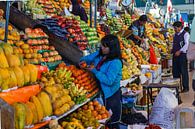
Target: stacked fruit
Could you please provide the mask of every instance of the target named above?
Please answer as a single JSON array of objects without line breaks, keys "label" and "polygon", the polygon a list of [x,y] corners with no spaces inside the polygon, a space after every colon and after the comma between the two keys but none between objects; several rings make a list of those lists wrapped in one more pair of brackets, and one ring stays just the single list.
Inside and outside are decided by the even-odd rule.
[{"label": "stacked fruit", "polygon": [[103,107],[97,100],[93,100],[95,101],[90,102],[82,107],[83,110],[90,110],[91,111],[93,116],[98,120],[100,120],[104,119],[109,118],[110,114],[109,113],[106,109],[104,105]]},{"label": "stacked fruit", "polygon": [[25,8],[26,12],[29,12],[27,13],[31,12],[33,14],[45,15],[46,14],[42,7],[42,6],[37,3],[37,0],[27,0],[29,1],[25,1]]},{"label": "stacked fruit", "polygon": [[97,36],[97,32],[95,28],[90,28],[84,21],[80,20],[80,26],[82,30],[87,38],[88,42],[88,49],[91,53],[95,51],[97,51],[99,40],[99,38]]},{"label": "stacked fruit", "polygon": [[42,91],[36,96],[32,96],[28,102],[24,103],[18,103],[20,102],[15,103],[12,105],[15,111],[15,128],[18,129],[24,129],[25,125],[31,125],[42,121],[43,118],[47,116],[51,116],[53,113],[52,109],[53,110],[49,94],[43,91]]},{"label": "stacked fruit", "polygon": [[124,66],[123,64],[122,75],[122,79],[125,80],[130,78],[134,76],[134,75],[138,75],[140,74],[140,70],[138,68],[138,63],[136,58],[132,52],[131,51],[131,45],[129,45],[125,39],[123,39],[119,38],[121,48],[122,52],[122,57],[125,61]]},{"label": "stacked fruit", "polygon": [[70,120],[72,119],[76,119],[80,121],[78,122],[82,124],[84,128],[86,128],[90,127],[95,128],[99,127],[99,125],[100,125],[98,121],[93,115],[91,110],[84,110],[81,108],[77,110],[77,111],[70,115]]},{"label": "stacked fruit", "polygon": [[79,86],[74,84],[73,82],[72,85],[70,85],[68,89],[69,89],[70,95],[73,100],[76,104],[80,104],[86,101],[86,93],[87,91],[82,88],[84,87],[80,87],[79,89]]},{"label": "stacked fruit", "polygon": [[69,94],[69,91],[66,89],[64,89],[63,85],[57,84],[56,85],[50,86],[48,86],[44,88],[46,92],[47,91],[51,97],[51,101],[53,109],[53,111],[54,115],[55,115],[59,116],[63,114],[72,108],[72,106],[76,105],[75,104],[74,100],[73,102]]},{"label": "stacked fruit", "polygon": [[66,26],[68,33],[67,35],[66,33],[66,36],[68,39],[70,43],[76,43],[76,44],[79,48],[81,50],[85,50],[87,46],[88,42],[87,43],[87,39],[86,37],[82,31],[79,24],[79,21],[72,17],[54,17],[57,18],[58,22],[58,24],[61,28],[65,28]]},{"label": "stacked fruit", "polygon": [[53,3],[49,0],[37,0],[37,3],[42,6],[43,10],[45,11],[47,15],[52,16],[56,14],[56,11],[52,4]]},{"label": "stacked fruit", "polygon": [[43,62],[54,62],[62,59],[60,55],[58,53],[53,46],[49,46],[48,36],[43,32],[43,30],[38,28],[34,29],[26,28],[25,31],[25,37],[24,37],[27,41],[27,43],[25,43],[22,41],[20,41],[14,44],[18,47],[14,48],[14,51],[17,55],[17,53],[21,53],[23,54],[25,59],[29,62],[35,64],[39,64]]},{"label": "stacked fruit", "polygon": [[62,123],[62,127],[65,129],[73,128],[74,127],[76,129],[84,129],[83,125],[82,124],[80,121],[74,118],[73,118],[69,121],[71,122],[63,121]]},{"label": "stacked fruit", "polygon": [[106,35],[105,30],[104,32],[101,28],[101,25],[99,24],[97,24],[97,27],[96,27],[98,35],[99,35],[100,39]]},{"label": "stacked fruit", "polygon": [[45,87],[49,86],[53,86],[55,84],[60,84],[64,86],[65,88],[69,88],[70,85],[72,85],[74,78],[71,77],[72,73],[72,72],[64,68],[60,68],[56,70],[52,70],[47,72],[42,73],[41,82],[43,82],[43,84]]},{"label": "stacked fruit", "polygon": [[16,86],[21,87],[30,83],[31,81],[32,83],[37,81],[37,74],[38,72],[37,67],[31,64],[24,65],[24,61],[22,57],[22,56],[14,54],[13,52],[13,48],[9,44],[3,43],[2,43],[0,47],[0,60],[1,58],[0,66],[0,81],[1,89],[4,90],[11,88]]},{"label": "stacked fruit", "polygon": [[98,89],[96,81],[92,74],[93,73],[91,73],[87,71],[76,68],[74,65],[65,66],[67,65],[65,63],[61,63],[60,65],[59,63],[59,68],[66,68],[66,69],[71,71],[72,73],[72,77],[74,78],[74,82],[77,86],[78,85],[79,88],[83,87],[85,91],[86,90],[87,92],[87,97],[89,98],[98,92]]},{"label": "stacked fruit", "polygon": [[111,18],[113,19],[109,19],[106,21],[107,23],[110,27],[111,34],[112,33],[113,33],[117,32],[121,30],[123,26],[122,20],[118,18]]},{"label": "stacked fruit", "polygon": [[[11,44],[12,45],[16,42],[20,40],[20,34],[16,31],[18,30],[14,29],[10,24],[8,27],[8,38],[7,36],[8,40],[7,43]],[[5,31],[4,27],[2,28],[0,28],[0,40],[4,40],[5,36]]]},{"label": "stacked fruit", "polygon": [[61,85],[63,87],[69,90],[70,97],[71,97],[73,101],[77,104],[83,103],[86,99],[86,94],[85,96],[86,91],[82,87],[78,87],[78,85],[75,85],[73,82],[74,79],[71,77],[72,73],[73,72],[69,71],[65,68],[59,68],[55,71],[53,70],[49,72],[47,72],[42,74],[41,81],[44,87],[51,87],[55,86],[55,84]]},{"label": "stacked fruit", "polygon": [[71,1],[69,0],[51,0],[53,4],[56,9],[56,10],[60,10],[60,11],[64,10],[64,8],[65,6],[68,10],[71,4]]},{"label": "stacked fruit", "polygon": [[123,23],[128,26],[132,25],[131,24],[131,16],[128,14],[122,14]]}]

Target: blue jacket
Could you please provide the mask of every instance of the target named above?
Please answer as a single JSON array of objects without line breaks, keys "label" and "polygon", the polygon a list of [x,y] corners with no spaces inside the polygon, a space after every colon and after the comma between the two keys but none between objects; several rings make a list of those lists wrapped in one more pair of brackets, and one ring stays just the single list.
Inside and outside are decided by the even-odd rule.
[{"label": "blue jacket", "polygon": [[[115,59],[108,61],[104,62],[99,71],[95,68],[91,71],[96,77],[99,80],[101,88],[104,94],[104,97],[107,98],[111,97],[114,93],[119,90],[120,86],[120,82],[122,77],[122,64],[120,60],[121,59]],[[96,67],[99,62],[102,58],[102,56],[98,56],[99,54],[99,52],[95,52],[87,56],[83,57],[82,57],[80,61],[84,61],[89,65],[93,63],[95,67]]]}]

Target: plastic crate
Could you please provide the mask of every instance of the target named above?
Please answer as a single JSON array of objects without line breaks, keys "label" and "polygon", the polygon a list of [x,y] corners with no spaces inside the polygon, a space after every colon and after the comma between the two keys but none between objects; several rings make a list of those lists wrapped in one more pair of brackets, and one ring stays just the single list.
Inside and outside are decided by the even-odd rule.
[{"label": "plastic crate", "polygon": [[[135,108],[136,110],[140,110],[147,111],[147,105],[136,105],[135,103]],[[152,108],[152,104],[150,102],[149,107],[150,110]]]},{"label": "plastic crate", "polygon": [[134,107],[135,103],[136,103],[137,97],[135,97],[123,96],[122,99],[122,103],[124,107],[130,108]]}]

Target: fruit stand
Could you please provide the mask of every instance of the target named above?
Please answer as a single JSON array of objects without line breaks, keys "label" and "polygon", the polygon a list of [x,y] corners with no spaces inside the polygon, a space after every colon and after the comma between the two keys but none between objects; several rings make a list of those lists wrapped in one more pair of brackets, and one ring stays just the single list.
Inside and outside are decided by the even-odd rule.
[{"label": "fruit stand", "polygon": [[[16,129],[30,128],[32,129],[46,127],[53,129],[60,127],[67,128],[74,126],[82,129],[87,128],[97,128],[101,126],[102,121],[109,119],[110,114],[101,103],[93,99],[99,94],[98,85],[94,77],[91,73],[76,67],[79,61],[82,56],[98,50],[100,39],[105,35],[111,33],[115,34],[119,37],[123,60],[124,60],[122,72],[121,88],[124,96],[139,96],[132,102],[135,103],[144,96],[142,88],[139,82],[133,82],[143,76],[148,83],[159,83],[161,79],[161,65],[149,63],[149,48],[145,48],[139,47],[129,40],[125,38],[125,31],[135,18],[126,14],[116,19],[110,15],[110,10],[106,10],[108,18],[105,22],[98,23],[96,28],[92,28],[78,17],[72,16],[63,16],[58,13],[62,10],[64,6],[69,7],[69,1],[57,1],[39,0],[36,2],[33,0],[26,3],[26,12],[19,11],[17,8],[11,6],[10,12],[10,23],[8,27],[8,42],[0,44],[0,83],[1,87],[0,100],[5,101],[7,108],[6,112],[12,109],[9,118],[15,118],[9,120]],[[160,58],[167,53],[167,48],[164,37],[159,31],[162,25],[150,16],[148,17],[157,24],[150,23],[146,25],[148,29],[146,31],[148,40],[147,45],[152,45],[155,49],[156,55]],[[0,40],[4,39],[5,32],[3,27],[0,27]],[[6,9],[6,4],[0,1],[0,12]],[[34,17],[27,16],[27,12],[32,12]],[[2,13],[0,22],[4,23],[3,20],[4,13]],[[88,5],[89,1],[83,4]],[[33,10],[36,6],[37,8]]]}]

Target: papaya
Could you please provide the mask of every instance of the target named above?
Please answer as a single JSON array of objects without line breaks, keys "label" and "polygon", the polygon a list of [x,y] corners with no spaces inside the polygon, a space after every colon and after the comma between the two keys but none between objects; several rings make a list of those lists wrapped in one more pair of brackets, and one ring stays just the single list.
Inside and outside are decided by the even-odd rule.
[{"label": "papaya", "polygon": [[35,106],[37,110],[38,120],[39,121],[41,121],[43,119],[44,115],[43,109],[41,104],[39,100],[36,96],[33,96],[30,98],[30,102],[34,103]]},{"label": "papaya", "polygon": [[3,43],[1,46],[3,49],[6,56],[12,54],[13,54],[13,48],[10,44],[6,43]]},{"label": "papaya", "polygon": [[13,70],[15,73],[17,80],[18,87],[20,87],[24,86],[24,74],[21,68],[17,66],[12,68],[14,69]]},{"label": "papaya", "polygon": [[24,74],[24,85],[27,85],[30,81],[30,72],[29,67],[25,66],[20,67],[22,70]]},{"label": "papaya", "polygon": [[15,73],[12,68],[9,68],[10,77],[10,81],[9,86],[11,88],[15,86],[17,86],[17,79]]},{"label": "papaya", "polygon": [[23,103],[14,103],[13,105],[15,113],[14,112],[15,116],[14,114],[15,118],[15,122],[14,120],[15,124],[15,129],[24,129],[25,125],[26,115],[26,111],[25,107]]},{"label": "papaya", "polygon": [[0,68],[5,68],[9,67],[6,57],[2,48],[0,46]]},{"label": "papaya", "polygon": [[29,68],[30,72],[30,81],[32,82],[36,82],[37,80],[38,73],[38,69],[35,65],[31,64],[30,64],[25,65]]},{"label": "papaya", "polygon": [[2,69],[1,67],[0,70],[0,75],[3,81],[2,80],[1,89],[4,90],[9,89],[10,79],[10,74],[8,69],[6,68]]},{"label": "papaya", "polygon": [[30,105],[25,104],[26,114],[26,118],[25,125],[32,125],[33,123],[33,111],[30,106]]},{"label": "papaya", "polygon": [[49,95],[45,92],[43,91],[39,93],[38,96],[37,96],[42,106],[43,110],[45,116],[48,116],[52,115],[52,109],[53,111],[51,101]]},{"label": "papaya", "polygon": [[33,115],[33,124],[38,122],[38,116],[37,109],[34,103],[28,101],[26,104],[31,111],[32,111]]},{"label": "papaya", "polygon": [[18,56],[17,55],[9,54],[7,55],[6,56],[7,60],[10,67],[20,66],[20,60]]}]

